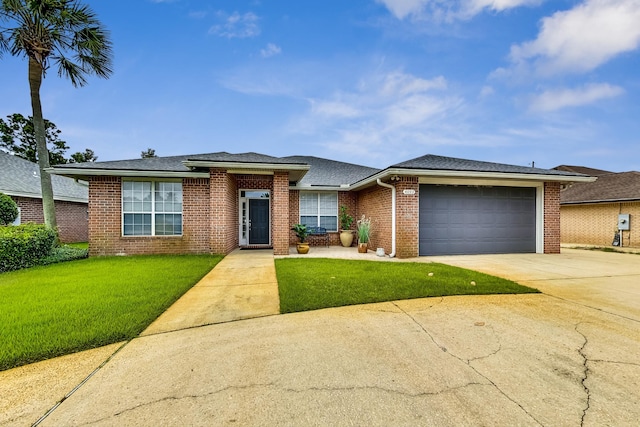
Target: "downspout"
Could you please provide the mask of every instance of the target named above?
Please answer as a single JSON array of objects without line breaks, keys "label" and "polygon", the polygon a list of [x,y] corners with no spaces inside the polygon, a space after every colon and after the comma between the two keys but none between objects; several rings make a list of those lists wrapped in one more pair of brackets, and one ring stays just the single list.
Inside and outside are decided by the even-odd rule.
[{"label": "downspout", "polygon": [[377,184],[383,187],[392,189],[392,250],[388,257],[392,258],[395,257],[396,253],[396,190],[395,186],[389,184],[383,183],[378,177]]}]

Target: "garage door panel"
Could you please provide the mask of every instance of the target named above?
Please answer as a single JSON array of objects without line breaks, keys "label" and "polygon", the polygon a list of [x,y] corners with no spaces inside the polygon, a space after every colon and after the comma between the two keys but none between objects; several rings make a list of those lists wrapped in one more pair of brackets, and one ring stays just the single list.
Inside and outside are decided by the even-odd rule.
[{"label": "garage door panel", "polygon": [[535,252],[536,244],[536,217],[535,188],[420,185],[420,226],[419,247],[420,255],[500,253],[520,253]]}]

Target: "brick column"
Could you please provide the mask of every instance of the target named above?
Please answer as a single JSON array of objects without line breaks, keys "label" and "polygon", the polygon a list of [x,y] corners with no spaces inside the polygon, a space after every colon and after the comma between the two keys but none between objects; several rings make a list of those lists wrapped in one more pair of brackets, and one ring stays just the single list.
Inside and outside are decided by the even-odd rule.
[{"label": "brick column", "polygon": [[[417,257],[419,253],[419,185],[417,177],[403,177],[395,184],[396,190],[396,256],[399,258],[406,258]],[[414,194],[404,194],[404,190],[414,190]]]},{"label": "brick column", "polygon": [[274,172],[273,183],[272,207],[273,211],[272,224],[272,238],[273,250],[275,255],[287,255],[289,252],[289,231],[290,227],[289,220],[289,176],[288,172]]},{"label": "brick column", "polygon": [[114,177],[105,176],[103,177],[91,177],[89,183],[89,250],[90,256],[107,255],[111,255],[121,250],[118,246],[121,235],[121,177]]},{"label": "brick column", "polygon": [[546,182],[544,185],[544,243],[544,253],[549,254],[560,254],[560,183],[550,182]]}]

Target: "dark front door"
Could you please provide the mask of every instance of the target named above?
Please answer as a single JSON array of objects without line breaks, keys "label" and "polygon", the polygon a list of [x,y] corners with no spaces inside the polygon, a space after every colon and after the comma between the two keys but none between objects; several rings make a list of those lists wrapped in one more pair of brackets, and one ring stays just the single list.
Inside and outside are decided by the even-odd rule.
[{"label": "dark front door", "polygon": [[249,239],[248,243],[251,245],[265,245],[269,244],[269,200],[261,199],[248,199],[249,207]]}]

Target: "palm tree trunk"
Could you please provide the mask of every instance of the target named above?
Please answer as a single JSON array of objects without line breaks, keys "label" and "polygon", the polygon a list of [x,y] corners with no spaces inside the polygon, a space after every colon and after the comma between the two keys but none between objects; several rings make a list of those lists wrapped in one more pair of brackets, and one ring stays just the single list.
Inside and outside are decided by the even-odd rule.
[{"label": "palm tree trunk", "polygon": [[43,69],[40,63],[29,57],[29,80],[31,100],[33,115],[33,120],[41,182],[42,202],[45,225],[53,229],[57,232],[57,226],[51,178],[50,174],[45,169],[50,168],[49,155],[46,143],[45,128],[40,97],[40,89],[42,81]]}]

